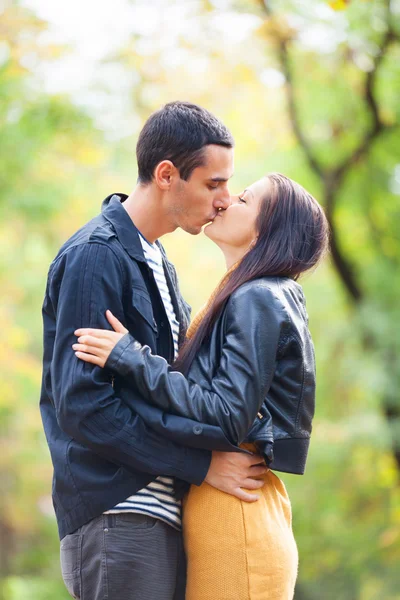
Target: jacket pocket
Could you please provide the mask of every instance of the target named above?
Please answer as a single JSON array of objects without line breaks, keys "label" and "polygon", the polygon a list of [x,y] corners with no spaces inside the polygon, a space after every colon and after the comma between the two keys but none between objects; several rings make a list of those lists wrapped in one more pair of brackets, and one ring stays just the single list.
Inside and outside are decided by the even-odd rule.
[{"label": "jacket pocket", "polygon": [[132,291],[131,301],[131,305],[128,309],[128,313],[132,319],[136,320],[138,316],[142,318],[152,329],[156,333],[158,332],[158,328],[154,316],[150,297],[146,291],[139,288],[133,288]]}]

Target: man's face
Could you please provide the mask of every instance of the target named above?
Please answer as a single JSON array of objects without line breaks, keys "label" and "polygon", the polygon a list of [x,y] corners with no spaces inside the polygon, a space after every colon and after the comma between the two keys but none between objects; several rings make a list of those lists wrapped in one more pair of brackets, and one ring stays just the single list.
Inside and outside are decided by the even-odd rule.
[{"label": "man's face", "polygon": [[234,166],[234,149],[215,145],[207,145],[204,150],[204,165],[193,170],[188,180],[177,179],[170,190],[170,196],[168,204],[168,213],[176,226],[191,234],[196,234],[200,233],[204,225],[212,221],[220,209],[226,209],[231,203],[227,182],[233,174]]}]

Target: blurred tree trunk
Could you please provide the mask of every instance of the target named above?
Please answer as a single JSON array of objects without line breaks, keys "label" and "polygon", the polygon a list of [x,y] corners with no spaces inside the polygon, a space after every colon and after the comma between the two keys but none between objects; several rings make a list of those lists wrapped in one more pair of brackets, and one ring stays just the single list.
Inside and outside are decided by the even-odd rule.
[{"label": "blurred tree trunk", "polygon": [[[291,46],[294,39],[294,34],[290,27],[285,25],[285,20],[276,15],[269,0],[257,0],[270,26],[267,30],[269,39],[273,38],[276,55],[280,68],[286,79],[286,94],[288,114],[294,135],[303,151],[310,169],[320,181],[322,192],[322,199],[331,230],[331,253],[333,265],[354,309],[358,310],[366,299],[367,291],[363,289],[360,282],[361,278],[356,266],[343,249],[337,224],[337,214],[340,195],[347,178],[368,156],[378,140],[400,126],[399,123],[388,123],[382,116],[376,92],[376,79],[381,65],[391,45],[400,41],[400,37],[394,28],[390,0],[385,0],[385,29],[371,69],[365,75],[360,97],[362,101],[363,110],[368,117],[369,124],[353,150],[339,163],[331,167],[324,166],[303,130],[296,101],[297,96],[291,52]],[[391,435],[393,454],[398,468],[400,471],[400,437],[398,433],[400,421],[400,409],[399,392],[387,391],[382,395],[383,413],[387,421]],[[385,353],[384,365],[392,378],[400,366],[400,356],[395,349],[389,347]],[[365,327],[364,342],[366,350],[376,350],[380,348],[378,341]],[[397,268],[393,272],[393,277],[399,276]],[[332,139],[333,146],[336,141]]]}]

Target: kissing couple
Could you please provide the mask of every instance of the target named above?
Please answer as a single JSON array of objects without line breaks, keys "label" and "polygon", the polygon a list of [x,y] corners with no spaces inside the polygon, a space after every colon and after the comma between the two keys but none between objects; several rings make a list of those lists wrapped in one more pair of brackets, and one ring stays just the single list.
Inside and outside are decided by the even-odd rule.
[{"label": "kissing couple", "polygon": [[[315,401],[315,357],[302,288],[297,281],[302,274],[316,266],[328,249],[328,224],[321,206],[304,188],[284,175],[271,172],[232,196],[227,185],[233,173],[234,139],[222,122],[202,107],[185,102],[170,102],[148,118],[137,142],[138,183],[130,195],[112,193],[103,202],[101,213],[81,228],[63,245],[50,266],[43,308],[44,334],[43,378],[40,405],[42,418],[54,468],[52,495],[59,530],[62,578],[72,598],[84,600],[292,600],[298,568],[298,553],[292,530],[290,499],[277,472],[303,474],[306,465]],[[159,239],[179,228],[195,236],[202,232],[220,248],[228,270],[202,310],[190,321],[190,308],[180,293],[176,272]],[[191,275],[196,283],[196,264]]]}]

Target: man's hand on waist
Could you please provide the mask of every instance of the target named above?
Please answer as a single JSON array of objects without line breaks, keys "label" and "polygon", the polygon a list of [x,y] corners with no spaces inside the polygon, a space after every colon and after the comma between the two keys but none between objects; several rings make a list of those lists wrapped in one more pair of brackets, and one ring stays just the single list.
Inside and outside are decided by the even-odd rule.
[{"label": "man's hand on waist", "polygon": [[210,467],[205,480],[208,484],[220,490],[247,502],[252,502],[257,501],[259,495],[250,493],[244,490],[255,490],[259,489],[264,485],[264,481],[256,478],[265,474],[268,470],[261,456],[254,454],[247,454],[236,452],[227,452],[213,451]]}]

